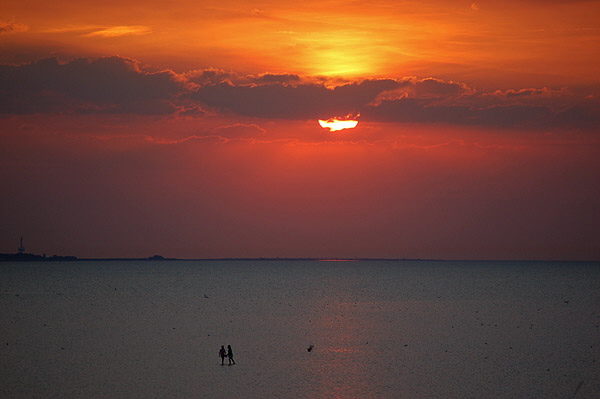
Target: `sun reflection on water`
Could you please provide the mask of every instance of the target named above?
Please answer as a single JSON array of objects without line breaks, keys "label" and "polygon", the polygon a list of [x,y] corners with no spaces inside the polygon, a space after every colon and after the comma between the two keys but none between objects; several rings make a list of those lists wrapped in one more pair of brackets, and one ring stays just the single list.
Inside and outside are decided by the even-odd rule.
[{"label": "sun reflection on water", "polygon": [[344,399],[369,397],[370,388],[369,351],[367,339],[363,334],[365,329],[360,325],[360,317],[356,312],[356,304],[343,301],[333,295],[324,299],[329,302],[321,305],[324,310],[318,319],[314,321],[313,327],[315,334],[314,364],[315,368],[312,372],[316,374],[319,382],[318,391],[318,398],[329,398]]}]

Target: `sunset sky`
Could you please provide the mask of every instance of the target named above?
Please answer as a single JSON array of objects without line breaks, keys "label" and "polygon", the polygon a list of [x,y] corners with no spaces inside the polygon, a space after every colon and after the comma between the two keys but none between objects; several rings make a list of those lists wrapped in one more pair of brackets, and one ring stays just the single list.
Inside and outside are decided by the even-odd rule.
[{"label": "sunset sky", "polygon": [[[224,0],[218,1],[75,1],[4,0],[0,16],[0,253],[15,253],[22,235],[27,252],[95,257],[144,257],[156,254],[185,258],[253,257],[353,257],[485,259],[599,260],[600,252],[600,1],[547,0],[465,1],[371,1],[307,0],[300,2]],[[332,132],[317,123],[332,118],[358,120],[357,127]]]}]

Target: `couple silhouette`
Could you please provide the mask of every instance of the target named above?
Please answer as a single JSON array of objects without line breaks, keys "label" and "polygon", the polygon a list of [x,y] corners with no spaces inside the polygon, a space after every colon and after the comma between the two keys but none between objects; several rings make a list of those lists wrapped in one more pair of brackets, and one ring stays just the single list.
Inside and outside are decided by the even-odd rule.
[{"label": "couple silhouette", "polygon": [[235,362],[233,358],[234,357],[232,349],[230,344],[227,347],[227,352],[225,349],[223,345],[222,344],[219,354],[222,360],[222,365],[224,365],[225,356],[226,358],[227,356],[229,363],[229,365],[235,365]]}]

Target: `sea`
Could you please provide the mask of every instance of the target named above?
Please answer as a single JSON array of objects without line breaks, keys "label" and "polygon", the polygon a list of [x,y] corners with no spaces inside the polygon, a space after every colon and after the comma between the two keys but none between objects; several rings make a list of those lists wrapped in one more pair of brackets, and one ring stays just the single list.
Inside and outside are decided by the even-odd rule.
[{"label": "sea", "polygon": [[[598,398],[600,394],[600,262],[532,262],[368,260],[352,261],[320,260],[277,260],[119,261],[0,262],[0,398],[99,398],[103,399],[130,398],[324,398]],[[221,364],[220,346],[231,345],[236,365]]]}]

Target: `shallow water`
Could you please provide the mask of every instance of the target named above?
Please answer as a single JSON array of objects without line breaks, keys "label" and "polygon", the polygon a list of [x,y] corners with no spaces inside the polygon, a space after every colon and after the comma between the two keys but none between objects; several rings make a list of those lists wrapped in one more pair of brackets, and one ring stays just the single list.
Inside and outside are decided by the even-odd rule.
[{"label": "shallow water", "polygon": [[[517,397],[594,398],[600,390],[600,263],[378,261],[342,262],[295,261],[115,261],[101,262],[0,264],[0,396],[8,398],[513,398]],[[218,349],[230,343],[235,353],[236,366],[221,366]]]}]

